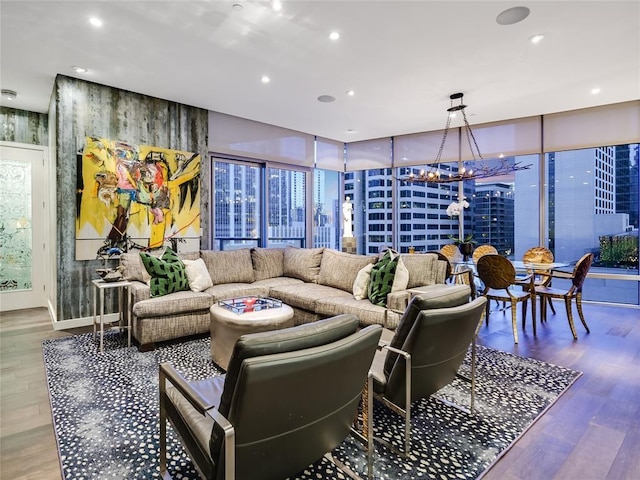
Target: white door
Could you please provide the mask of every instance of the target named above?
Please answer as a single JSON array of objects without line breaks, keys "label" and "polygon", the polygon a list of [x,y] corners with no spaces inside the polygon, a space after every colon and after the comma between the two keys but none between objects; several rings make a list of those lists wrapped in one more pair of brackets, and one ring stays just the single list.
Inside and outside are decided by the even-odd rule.
[{"label": "white door", "polygon": [[48,190],[45,159],[46,147],[3,142],[0,145],[0,311],[5,311],[46,306],[45,284],[47,272],[44,252],[46,228],[45,201]]}]

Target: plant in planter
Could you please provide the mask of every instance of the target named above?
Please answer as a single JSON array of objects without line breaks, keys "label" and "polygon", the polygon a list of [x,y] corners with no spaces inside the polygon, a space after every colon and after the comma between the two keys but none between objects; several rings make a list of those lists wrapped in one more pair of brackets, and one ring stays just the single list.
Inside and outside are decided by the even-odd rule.
[{"label": "plant in planter", "polygon": [[[473,238],[473,234],[468,234],[461,237],[457,237],[449,234],[449,237],[455,245],[457,245],[464,257],[464,261],[467,261],[469,257],[472,253],[477,243]],[[451,217],[457,217],[459,223],[459,217],[462,213],[464,208],[469,208],[469,203],[465,200],[458,202],[452,202],[447,209],[447,214]]]}]

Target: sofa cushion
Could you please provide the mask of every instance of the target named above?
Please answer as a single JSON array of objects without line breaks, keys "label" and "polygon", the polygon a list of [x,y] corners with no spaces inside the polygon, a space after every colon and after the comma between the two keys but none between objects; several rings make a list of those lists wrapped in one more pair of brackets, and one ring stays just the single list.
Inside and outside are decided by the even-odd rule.
[{"label": "sofa cushion", "polygon": [[284,249],[276,248],[253,248],[251,251],[251,256],[253,265],[255,281],[265,280],[270,278],[281,277],[284,275]]},{"label": "sofa cushion", "polygon": [[208,294],[216,301],[247,296],[267,296],[269,291],[269,287],[246,283],[230,283],[226,284],[215,285],[204,291]]},{"label": "sofa cushion", "polygon": [[284,251],[283,276],[295,278],[308,282],[317,283],[320,270],[320,267],[324,248],[299,248],[287,246]]},{"label": "sofa cushion", "polygon": [[408,284],[409,280],[409,272],[403,261],[402,257],[400,255],[398,258],[398,262],[391,290],[391,293],[407,289]]},{"label": "sofa cushion", "polygon": [[318,281],[319,284],[334,287],[349,292],[353,292],[353,286],[359,271],[368,264],[372,264],[376,261],[376,257],[350,254],[326,248],[323,253],[322,256]]},{"label": "sofa cushion", "polygon": [[400,255],[409,272],[409,280],[407,288],[437,284],[441,284],[445,282],[447,264],[443,261],[439,260],[437,254],[433,253],[428,253],[424,254],[406,254]]},{"label": "sofa cushion", "polygon": [[386,308],[372,304],[368,299],[357,300],[351,295],[345,296],[327,297],[316,300],[316,312],[323,316],[332,316],[341,313],[350,313],[357,316],[362,326],[366,325],[379,324],[386,327],[393,328],[387,324],[387,312]]},{"label": "sofa cushion", "polygon": [[167,248],[161,258],[157,258],[144,252],[140,252],[140,256],[145,267],[151,278],[150,285],[151,293],[151,297],[163,296],[167,294],[189,289],[188,281],[183,263],[172,249]]},{"label": "sofa cushion", "polygon": [[[213,304],[213,300],[211,296],[205,293],[187,290],[168,294],[161,297],[140,301],[134,304],[133,309],[134,315],[138,318],[161,317],[174,316],[208,310]],[[178,324],[174,328],[179,329]]]},{"label": "sofa cushion", "polygon": [[391,292],[399,258],[398,254],[394,256],[389,249],[385,254],[374,266],[372,270],[368,288],[368,298],[374,305],[386,306],[386,295]]},{"label": "sofa cushion", "polygon": [[123,276],[124,280],[131,281],[140,281],[146,283],[150,281],[151,277],[147,271],[143,263],[139,252],[125,252],[120,255],[120,265],[124,267]]},{"label": "sofa cushion", "polygon": [[359,300],[368,299],[368,287],[370,279],[371,272],[373,268],[373,264],[368,264],[359,271],[353,284],[353,293],[354,299]]},{"label": "sofa cushion", "polygon": [[351,293],[330,287],[319,285],[312,283],[300,283],[302,284],[284,285],[271,288],[269,295],[282,301],[286,304],[292,307],[305,310],[312,312],[316,312],[316,302],[320,299],[339,296],[353,298]]},{"label": "sofa cushion", "polygon": [[238,249],[240,250],[218,251],[201,251],[201,256],[205,263],[209,272],[213,285],[232,283],[251,283],[255,281],[250,249]]},{"label": "sofa cushion", "polygon": [[196,260],[183,260],[185,267],[185,272],[187,276],[189,287],[192,291],[199,292],[203,291],[212,286],[212,281],[206,266],[206,265],[201,257]]}]

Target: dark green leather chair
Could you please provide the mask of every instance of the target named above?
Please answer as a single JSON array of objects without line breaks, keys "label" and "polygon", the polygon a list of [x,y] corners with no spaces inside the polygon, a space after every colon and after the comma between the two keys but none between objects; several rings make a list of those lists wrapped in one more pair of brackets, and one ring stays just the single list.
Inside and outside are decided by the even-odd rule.
[{"label": "dark green leather chair", "polygon": [[[430,396],[452,381],[456,376],[470,345],[472,346],[471,403],[473,412],[475,388],[475,336],[481,322],[487,300],[483,296],[469,302],[471,288],[466,285],[458,285],[415,296],[409,304],[390,342],[381,342],[381,348],[376,354],[372,368],[375,397],[405,419],[405,442],[403,454],[408,455],[410,451],[411,402]],[[395,450],[388,442],[381,441]]]},{"label": "dark green leather chair", "polygon": [[[161,441],[160,465],[163,478],[170,478],[166,470],[166,419],[171,422],[202,478],[215,480],[244,479],[250,480],[282,479],[297,473],[335,448],[350,434],[364,386],[372,381],[368,374],[383,328],[377,325],[358,330],[358,317],[349,314],[282,330],[244,335],[237,341],[226,374],[201,381],[189,383],[167,363],[160,366],[160,419]],[[367,444],[369,476],[371,472],[372,441]]]}]

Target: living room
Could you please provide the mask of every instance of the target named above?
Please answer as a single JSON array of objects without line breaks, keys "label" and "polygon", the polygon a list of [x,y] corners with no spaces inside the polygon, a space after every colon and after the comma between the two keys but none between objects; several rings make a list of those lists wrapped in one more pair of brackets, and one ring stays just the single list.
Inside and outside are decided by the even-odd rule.
[{"label": "living room", "polygon": [[[45,195],[48,207],[45,218],[54,219],[49,225],[44,277],[47,292],[43,303],[53,317],[53,327],[47,335],[56,336],[62,331],[89,324],[92,316],[93,291],[90,284],[97,268],[103,266],[100,259],[78,259],[77,208],[79,170],[78,151],[86,146],[86,137],[97,137],[202,154],[198,243],[201,249],[219,249],[213,221],[215,184],[212,178],[216,160],[253,159],[266,169],[296,166],[306,179],[308,199],[305,203],[307,213],[312,211],[311,187],[313,183],[313,168],[321,165],[328,171],[336,172],[339,187],[334,199],[341,203],[348,192],[349,176],[357,176],[354,172],[403,166],[400,155],[385,154],[381,163],[379,146],[390,151],[392,140],[397,145],[412,139],[409,135],[424,132],[418,143],[426,146],[422,157],[435,157],[442,134],[450,94],[458,90],[466,91],[465,100],[473,107],[485,101],[490,106],[498,103],[496,93],[483,93],[456,80],[459,89],[452,89],[445,83],[447,91],[436,91],[437,101],[429,104],[429,123],[426,118],[417,126],[394,127],[394,131],[368,130],[353,134],[343,127],[339,133],[295,125],[281,121],[267,122],[257,114],[209,107],[190,100],[177,101],[178,95],[158,93],[126,86],[113,78],[109,80],[96,76],[83,77],[67,70],[71,62],[55,66],[57,77],[48,74],[51,109],[48,100],[45,107],[11,107],[3,101],[2,116],[4,128],[3,141],[31,144],[36,143],[45,148],[52,160],[48,167],[49,191]],[[611,64],[627,63],[625,73],[608,77],[624,77],[637,86],[630,90],[612,86],[620,95],[602,103],[590,99],[574,102],[572,107],[558,110],[543,110],[505,117],[485,118],[477,123],[473,116],[472,127],[477,136],[484,128],[498,133],[519,128],[523,119],[534,118],[538,120],[538,140],[534,149],[539,162],[549,152],[638,143],[638,72],[632,56],[627,51],[621,60],[611,60]],[[623,276],[601,279],[593,276],[589,281],[600,282],[607,287],[620,284],[631,285],[637,307],[637,279],[632,271],[625,271]],[[620,309],[625,313],[615,314],[628,318],[627,329],[620,327],[629,342],[638,330],[628,309]],[[554,132],[550,124],[564,120],[582,126],[578,130]],[[616,2],[623,11],[614,17],[638,23],[624,8],[638,8],[631,2]],[[555,343],[566,340],[565,349],[574,344],[559,329],[567,325],[556,325],[552,337]],[[599,302],[607,302],[608,288],[585,287],[585,294],[602,294],[604,298],[591,298]],[[8,83],[10,68],[6,68],[3,60],[3,86],[18,91],[18,101],[23,95],[20,87]],[[307,247],[313,245],[313,225],[309,220],[303,230]],[[561,137],[567,143],[554,146],[540,146],[544,122],[545,142]],[[346,143],[347,147],[346,171],[344,156],[337,154],[321,156],[313,151],[339,151]],[[295,138],[296,149],[272,150],[273,145],[288,145],[282,140]],[[529,223],[537,238],[545,239],[537,218]],[[483,155],[493,157],[494,150],[485,142],[479,142]],[[391,235],[397,244],[388,245],[401,250],[400,228]],[[621,31],[637,41],[637,28],[632,31],[618,24]],[[512,149],[510,155],[529,155],[532,150],[519,150],[519,145]],[[445,161],[455,159],[459,150],[454,146],[453,152],[445,151]],[[311,112],[329,106],[314,100]],[[523,348],[521,342],[518,354],[537,348],[535,343]],[[3,33],[3,58],[12,44],[7,42]],[[326,112],[314,116],[322,117],[325,125],[337,123],[325,118]],[[614,327],[603,320],[599,327],[592,327],[602,333],[604,326]],[[504,350],[514,349],[512,338],[510,343],[503,341]],[[11,7],[3,6],[3,32],[5,19]],[[267,242],[267,228],[263,227],[261,241]],[[394,182],[395,172],[386,176],[384,181]],[[423,162],[406,162],[409,167],[422,166]],[[353,226],[365,235],[365,224]],[[98,51],[101,44],[89,34],[85,38],[92,38]],[[561,90],[562,96],[569,96],[569,86]],[[494,18],[502,9],[494,7],[491,11]],[[456,142],[453,131],[447,147]],[[611,310],[593,304],[586,308]],[[176,87],[181,92],[190,91],[188,86]],[[253,128],[258,137],[245,136]],[[250,102],[258,106],[262,100],[251,98]],[[555,354],[548,351],[546,360],[552,360]],[[499,329],[500,323],[492,322],[491,328]],[[337,90],[319,90],[318,95]],[[595,122],[595,132],[586,129]],[[361,253],[371,253],[363,244]],[[456,222],[448,219],[445,224],[452,226]],[[637,47],[637,42],[629,41],[627,45]],[[610,125],[611,129],[601,129],[602,124]],[[246,3],[243,11],[254,7]],[[270,132],[272,143],[265,141]],[[391,116],[389,121],[380,123],[396,123]],[[179,249],[188,244],[178,243]],[[113,302],[108,308],[116,310]],[[356,90],[356,98],[363,94]],[[536,14],[535,4],[530,9]]]}]

